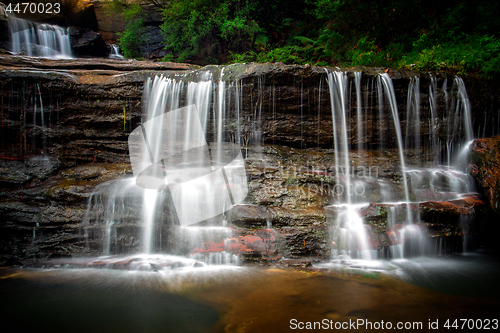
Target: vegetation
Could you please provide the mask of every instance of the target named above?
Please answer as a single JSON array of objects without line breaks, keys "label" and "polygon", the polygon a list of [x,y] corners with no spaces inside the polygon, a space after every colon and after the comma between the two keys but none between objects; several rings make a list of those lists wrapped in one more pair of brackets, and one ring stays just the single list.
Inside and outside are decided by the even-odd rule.
[{"label": "vegetation", "polygon": [[[292,64],[310,64],[334,66],[385,66],[426,70],[449,70],[492,78],[500,78],[500,37],[500,4],[493,1],[479,0],[413,0],[302,0],[298,1],[276,0],[225,0],[172,0],[159,3],[154,1],[165,17],[161,28],[165,37],[167,54],[166,61],[187,61],[200,64],[257,61],[262,62],[280,62]],[[129,1],[130,5],[124,7],[123,14],[127,19],[127,26],[120,39],[121,46],[126,55],[133,54],[141,24],[140,2]],[[120,0],[112,3],[124,3]]]}]

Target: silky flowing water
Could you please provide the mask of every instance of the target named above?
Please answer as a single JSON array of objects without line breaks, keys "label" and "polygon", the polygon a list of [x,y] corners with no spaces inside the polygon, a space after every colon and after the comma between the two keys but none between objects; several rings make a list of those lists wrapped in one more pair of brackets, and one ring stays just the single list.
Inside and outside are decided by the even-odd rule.
[{"label": "silky flowing water", "polygon": [[68,59],[72,58],[72,54],[68,29],[59,26],[47,24],[40,24],[14,17],[11,13],[8,19],[11,36],[12,52],[33,56],[49,58],[53,58]]}]

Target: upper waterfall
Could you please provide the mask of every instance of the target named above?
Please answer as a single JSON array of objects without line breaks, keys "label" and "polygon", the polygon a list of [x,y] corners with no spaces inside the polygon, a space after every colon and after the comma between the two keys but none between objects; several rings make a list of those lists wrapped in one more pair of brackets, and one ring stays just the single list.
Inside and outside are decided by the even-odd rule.
[{"label": "upper waterfall", "polygon": [[10,28],[12,48],[12,52],[29,56],[52,58],[58,58],[67,59],[72,58],[72,54],[68,30],[57,25],[43,24],[39,24],[15,17],[11,13],[8,19]]}]

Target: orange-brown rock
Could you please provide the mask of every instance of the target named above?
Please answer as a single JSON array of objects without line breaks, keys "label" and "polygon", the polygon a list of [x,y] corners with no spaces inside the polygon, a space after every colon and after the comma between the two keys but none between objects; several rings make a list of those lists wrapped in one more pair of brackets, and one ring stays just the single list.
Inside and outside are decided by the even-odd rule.
[{"label": "orange-brown rock", "polygon": [[478,139],[473,142],[470,147],[470,173],[475,179],[480,189],[487,199],[489,204],[495,212],[500,213],[500,136],[489,138]]}]

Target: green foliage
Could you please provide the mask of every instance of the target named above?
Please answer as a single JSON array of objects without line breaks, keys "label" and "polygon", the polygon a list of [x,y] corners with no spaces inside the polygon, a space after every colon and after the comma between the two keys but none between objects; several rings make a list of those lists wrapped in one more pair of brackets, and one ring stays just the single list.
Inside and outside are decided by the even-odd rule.
[{"label": "green foliage", "polygon": [[257,55],[257,62],[281,62],[286,63],[301,64],[305,62],[299,55],[300,48],[293,46],[287,46],[282,48],[275,48],[269,51],[265,51],[261,52]]},{"label": "green foliage", "polygon": [[179,61],[184,61],[189,58],[205,57],[211,53],[219,56],[227,50],[238,52],[250,50],[255,43],[265,45],[268,39],[264,31],[253,18],[258,14],[258,3],[250,1],[234,1],[226,2],[218,0],[213,1],[201,0],[173,0],[163,9],[164,21],[161,27],[165,37],[166,48],[174,53]]},{"label": "green foliage", "polygon": [[279,62],[287,64],[304,64],[307,62],[299,55],[301,52],[301,48],[296,46],[287,46],[282,48],[277,47],[272,49],[268,51],[264,51],[258,52],[250,51],[243,53],[231,53],[228,59],[229,63],[255,62],[264,63],[269,62],[274,63]]},{"label": "green foliage", "polygon": [[430,47],[423,47],[416,42],[414,51],[402,57],[399,66],[421,70],[451,70],[461,74],[472,73],[477,73],[483,77],[492,79],[500,77],[500,39],[492,36],[467,35],[463,34],[461,36],[450,40],[441,44],[437,44]]},{"label": "green foliage", "polygon": [[[159,3],[164,19],[161,28],[164,34],[167,53],[163,61],[188,61],[201,64],[233,62],[281,62],[289,64],[310,64],[330,66],[386,66],[424,70],[450,70],[458,73],[479,75],[488,78],[500,78],[499,68],[500,40],[500,3],[484,0],[440,0],[415,0],[410,3],[404,0],[301,0],[297,1],[279,0],[172,0]],[[126,19],[126,29],[120,36],[121,47],[127,57],[137,57],[143,21],[139,0],[105,0],[107,5]]]},{"label": "green foliage", "polygon": [[143,21],[145,20],[141,16],[142,10],[139,4],[132,4],[124,11],[124,15],[126,23],[125,28],[123,32],[118,34],[120,38],[119,43],[123,52],[124,56],[127,58],[136,58],[141,56],[139,47],[141,43],[141,36],[144,31]]},{"label": "green foliage", "polygon": [[350,55],[351,61],[353,65],[372,66],[379,66],[386,65],[386,60],[385,56],[380,48],[376,46],[374,40],[369,40],[365,35],[358,40],[357,47],[349,51],[348,54]]}]

